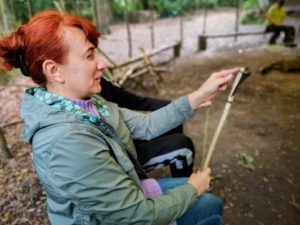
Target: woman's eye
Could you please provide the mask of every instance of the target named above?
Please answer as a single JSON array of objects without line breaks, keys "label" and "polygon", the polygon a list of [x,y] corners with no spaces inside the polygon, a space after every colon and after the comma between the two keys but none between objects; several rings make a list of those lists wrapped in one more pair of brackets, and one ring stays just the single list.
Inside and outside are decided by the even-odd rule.
[{"label": "woman's eye", "polygon": [[95,55],[95,51],[91,51],[87,56],[87,59],[93,59]]},{"label": "woman's eye", "polygon": [[92,59],[94,55],[95,54],[90,54],[86,57],[89,59]]}]

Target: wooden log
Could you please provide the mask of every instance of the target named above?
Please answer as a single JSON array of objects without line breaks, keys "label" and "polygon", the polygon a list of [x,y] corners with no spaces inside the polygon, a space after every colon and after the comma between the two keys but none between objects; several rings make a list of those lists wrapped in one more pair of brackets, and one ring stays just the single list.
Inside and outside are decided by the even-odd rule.
[{"label": "wooden log", "polygon": [[[149,53],[146,53],[149,58],[150,56],[150,58],[155,55],[164,51],[168,50],[172,48],[175,48],[175,46],[180,47],[178,46],[180,42],[176,42],[171,44],[170,44],[157,49]],[[128,60],[122,63],[118,64],[119,67],[123,67],[128,65],[134,63],[138,62],[144,59],[144,54],[141,55],[136,57]],[[111,68],[114,70],[115,68],[116,67]],[[180,50],[178,55],[179,56],[180,54]],[[175,52],[177,53],[179,52]]]},{"label": "wooden log", "polygon": [[0,127],[0,152],[2,152],[5,159],[7,160],[13,158],[12,154],[11,154],[7,145],[7,144],[4,134],[3,130]]},{"label": "wooden log", "polygon": [[257,31],[245,32],[241,32],[235,33],[237,32],[231,33],[217,34],[205,35],[206,39],[217,38],[224,38],[237,36],[241,36],[256,35],[261,35],[265,34],[265,33],[264,29],[263,31]]}]

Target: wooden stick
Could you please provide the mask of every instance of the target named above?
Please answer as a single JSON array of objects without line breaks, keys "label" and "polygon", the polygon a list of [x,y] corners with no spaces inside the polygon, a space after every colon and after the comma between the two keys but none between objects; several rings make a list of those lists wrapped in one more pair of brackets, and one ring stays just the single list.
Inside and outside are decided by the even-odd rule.
[{"label": "wooden stick", "polygon": [[155,86],[158,92],[160,89],[158,83],[156,80],[156,76],[158,76],[158,75],[153,69],[154,65],[150,58],[146,53],[144,48],[140,47],[140,49],[144,55],[144,63],[148,65],[147,68],[148,69],[153,81]]},{"label": "wooden stick", "polygon": [[204,162],[202,169],[205,169],[208,165],[212,155],[215,149],[215,146],[217,142],[219,136],[227,117],[231,107],[232,103],[234,99],[234,94],[239,84],[242,77],[243,73],[246,69],[245,68],[241,68],[240,72],[237,75],[234,82],[225,106],[223,113],[219,122],[216,130],[214,135],[209,149]]},{"label": "wooden stick", "polygon": [[207,151],[207,133],[208,129],[209,113],[209,107],[207,107],[206,110],[205,123],[204,130],[203,145],[202,156],[201,167],[205,166],[204,165],[205,155],[206,157]]}]

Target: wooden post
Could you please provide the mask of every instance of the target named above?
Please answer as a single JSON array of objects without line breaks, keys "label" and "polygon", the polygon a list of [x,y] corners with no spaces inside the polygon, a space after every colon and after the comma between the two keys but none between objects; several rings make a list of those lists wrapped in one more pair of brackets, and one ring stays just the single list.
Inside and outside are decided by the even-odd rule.
[{"label": "wooden post", "polygon": [[199,51],[205,50],[207,46],[207,40],[206,36],[202,35],[200,35],[198,39],[198,47]]},{"label": "wooden post", "polygon": [[7,33],[9,29],[8,24],[8,23],[5,11],[6,11],[6,4],[5,0],[0,0],[1,9],[2,19],[4,31],[3,33]]},{"label": "wooden post", "polygon": [[205,35],[206,31],[207,16],[207,10],[206,3],[208,3],[204,0],[205,3],[204,8],[203,24],[202,27],[202,35]]},{"label": "wooden post", "polygon": [[97,16],[98,18],[97,13],[95,0],[90,0],[92,9],[93,14],[92,12],[93,23],[96,25],[98,31],[101,31],[98,29],[97,20]]},{"label": "wooden post", "polygon": [[11,153],[10,152],[8,146],[7,148],[7,143],[5,138],[4,133],[0,127],[0,150],[3,154],[5,158],[5,159],[9,159],[13,158]]},{"label": "wooden post", "polygon": [[[235,33],[238,33],[239,29],[239,25],[240,9],[240,0],[236,0],[236,13],[235,28]],[[235,41],[237,41],[238,35],[235,35],[234,38]]]},{"label": "wooden post", "polygon": [[150,31],[151,29],[151,46],[153,50],[155,47],[155,37],[154,24],[155,20],[154,19],[154,0],[151,0],[150,2],[151,18]]},{"label": "wooden post", "polygon": [[180,40],[181,44],[183,44],[184,36],[184,31],[183,20],[183,16],[181,11],[180,16]]},{"label": "wooden post", "polygon": [[33,0],[29,0],[27,1],[28,5],[28,9],[29,19],[33,16],[32,1]]},{"label": "wooden post", "polygon": [[181,52],[181,46],[182,46],[181,42],[179,42],[174,46],[173,50],[174,56],[175,58],[180,56]]},{"label": "wooden post", "polygon": [[132,56],[132,47],[131,32],[129,22],[128,7],[128,0],[125,0],[125,6],[124,15],[126,23],[127,32],[128,44],[128,55],[130,59]]}]

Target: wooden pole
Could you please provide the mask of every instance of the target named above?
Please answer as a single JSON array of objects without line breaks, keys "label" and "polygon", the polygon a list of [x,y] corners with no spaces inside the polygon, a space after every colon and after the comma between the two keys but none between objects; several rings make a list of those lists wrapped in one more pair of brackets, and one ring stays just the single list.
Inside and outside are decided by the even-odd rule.
[{"label": "wooden pole", "polygon": [[184,31],[183,16],[182,12],[181,10],[180,17],[180,39],[181,45],[183,45],[184,37]]},{"label": "wooden pole", "polygon": [[206,28],[207,18],[207,9],[206,2],[207,4],[206,0],[202,1],[204,2],[204,13],[203,17],[202,32],[202,36],[204,36],[206,32]]},{"label": "wooden pole", "polygon": [[154,15],[154,1],[152,0],[150,2],[151,18],[150,26],[151,34],[151,46],[153,50],[155,47],[155,37],[154,22],[155,22]]},{"label": "wooden pole", "polygon": [[90,0],[92,9],[93,14],[92,12],[93,23],[96,25],[98,31],[101,31],[98,29],[97,22],[97,13],[95,0]]},{"label": "wooden pole", "polygon": [[204,129],[203,144],[202,156],[201,167],[202,168],[204,164],[205,157],[207,153],[207,137],[208,131],[209,115],[209,108],[211,107],[207,107],[206,109],[205,124]]},{"label": "wooden pole", "polygon": [[29,19],[33,16],[32,1],[33,0],[29,0],[27,1],[28,5],[28,9]]},{"label": "wooden pole", "polygon": [[[239,29],[239,25],[240,9],[240,0],[236,0],[236,13],[235,28],[235,33],[238,33]],[[238,35],[235,35],[234,38],[235,41],[237,41]]]},{"label": "wooden pole", "polygon": [[8,24],[8,23],[5,11],[6,11],[6,4],[5,0],[0,0],[1,10],[3,25],[4,32],[2,33],[7,33],[9,29]]},{"label": "wooden pole", "polygon": [[132,47],[131,32],[129,22],[128,4],[128,0],[124,0],[125,2],[125,6],[124,15],[126,23],[127,32],[128,46],[128,57],[131,58],[132,56]]},{"label": "wooden pole", "polygon": [[237,75],[232,86],[227,102],[223,111],[223,113],[219,122],[216,130],[214,135],[210,146],[206,156],[204,162],[202,169],[205,169],[208,165],[212,155],[215,149],[215,146],[216,144],[221,131],[226,120],[235,96],[234,94],[239,84],[240,84],[243,73],[246,69],[245,68],[241,68],[240,72]]}]

